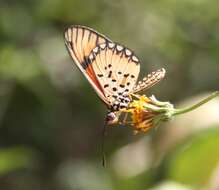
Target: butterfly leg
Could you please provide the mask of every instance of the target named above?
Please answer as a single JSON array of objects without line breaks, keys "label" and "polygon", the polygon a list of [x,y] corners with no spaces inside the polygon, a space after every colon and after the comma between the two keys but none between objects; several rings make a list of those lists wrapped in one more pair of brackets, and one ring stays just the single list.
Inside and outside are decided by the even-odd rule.
[{"label": "butterfly leg", "polygon": [[124,125],[127,121],[128,117],[128,113],[125,113],[122,123],[123,121]]},{"label": "butterfly leg", "polygon": [[139,99],[141,96],[137,94],[132,93],[130,94],[133,98],[134,97],[137,99]]},{"label": "butterfly leg", "polygon": [[118,122],[119,125],[129,125],[133,123],[130,121],[128,121],[128,114],[130,113],[126,112],[122,112],[124,113],[123,119],[122,117],[121,121]]}]

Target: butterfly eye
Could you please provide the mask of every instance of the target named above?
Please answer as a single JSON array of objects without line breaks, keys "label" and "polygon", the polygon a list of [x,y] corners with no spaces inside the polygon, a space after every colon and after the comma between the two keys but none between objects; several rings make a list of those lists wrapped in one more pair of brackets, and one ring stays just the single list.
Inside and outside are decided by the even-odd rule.
[{"label": "butterfly eye", "polygon": [[108,125],[110,125],[114,124],[118,122],[118,118],[114,112],[110,112],[107,114],[106,121]]}]

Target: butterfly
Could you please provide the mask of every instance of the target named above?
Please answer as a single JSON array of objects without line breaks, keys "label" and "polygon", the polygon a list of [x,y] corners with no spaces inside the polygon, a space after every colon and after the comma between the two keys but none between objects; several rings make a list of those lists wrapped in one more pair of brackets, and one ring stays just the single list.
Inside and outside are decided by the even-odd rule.
[{"label": "butterfly", "polygon": [[107,118],[108,123],[113,123],[118,120],[116,113],[123,108],[127,108],[131,100],[131,95],[151,87],[164,78],[165,74],[165,69],[160,69],[149,74],[137,83],[140,70],[140,63],[133,51],[118,43],[114,42],[107,37],[88,27],[76,25],[68,27],[64,33],[65,44],[70,55],[80,70],[96,92],[99,97],[106,105],[109,111],[106,118]]}]

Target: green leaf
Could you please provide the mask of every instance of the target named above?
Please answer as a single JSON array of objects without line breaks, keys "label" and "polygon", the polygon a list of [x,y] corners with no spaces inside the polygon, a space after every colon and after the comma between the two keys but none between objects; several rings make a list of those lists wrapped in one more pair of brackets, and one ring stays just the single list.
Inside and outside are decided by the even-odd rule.
[{"label": "green leaf", "polygon": [[180,145],[176,147],[176,151],[169,155],[164,165],[167,164],[167,170],[166,177],[179,182],[196,186],[202,187],[208,183],[209,178],[219,162],[219,153],[218,149],[219,145],[219,127],[211,129],[205,130],[194,136],[187,139]]},{"label": "green leaf", "polygon": [[0,150],[0,175],[3,175],[8,173],[9,172],[14,171],[20,169],[28,168],[32,168],[33,167],[34,157],[35,156],[34,152],[30,149],[26,147],[11,147],[13,148],[1,149]]}]

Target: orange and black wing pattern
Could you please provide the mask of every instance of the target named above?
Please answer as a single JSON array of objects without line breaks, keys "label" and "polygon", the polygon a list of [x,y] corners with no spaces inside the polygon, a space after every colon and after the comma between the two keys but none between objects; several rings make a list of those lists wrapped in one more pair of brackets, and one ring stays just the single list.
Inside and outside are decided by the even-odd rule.
[{"label": "orange and black wing pattern", "polygon": [[92,67],[101,87],[104,91],[105,96],[112,106],[114,101],[116,101],[119,96],[124,96],[129,95],[132,91],[135,85],[139,75],[140,69],[140,64],[138,59],[131,50],[119,44],[111,42],[108,42],[101,44],[94,48],[91,52],[88,58],[89,62]]},{"label": "orange and black wing pattern", "polygon": [[114,101],[116,101],[119,96],[124,96],[142,91],[151,87],[157,83],[164,78],[165,74],[165,70],[161,69],[151,73],[144,78],[136,84],[140,70],[140,64],[138,59],[133,52],[129,49],[117,43],[112,42],[112,41],[103,35],[97,32],[90,28],[76,25],[77,26],[72,26],[67,29],[64,34],[66,46],[73,60],[95,90],[98,95],[106,105],[110,108]]},{"label": "orange and black wing pattern", "polygon": [[88,57],[93,49],[100,44],[112,41],[103,35],[98,33],[92,29],[87,27],[81,26],[79,26],[75,25],[77,26],[72,26],[66,29],[65,34],[64,32],[65,43],[68,50],[72,58],[78,67],[90,83],[97,93],[100,98],[107,104],[109,103],[105,97],[103,89],[101,87],[92,67],[92,65],[88,63]]}]

